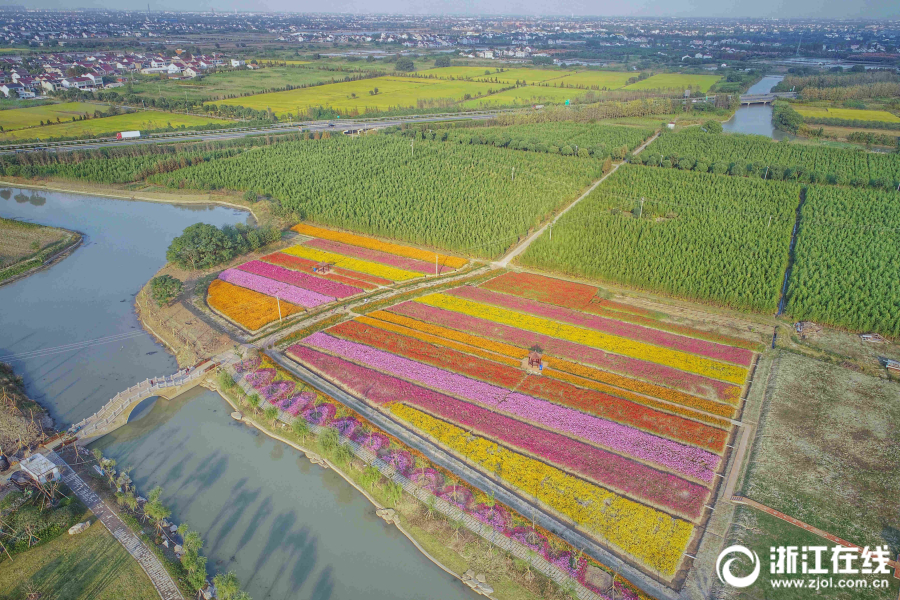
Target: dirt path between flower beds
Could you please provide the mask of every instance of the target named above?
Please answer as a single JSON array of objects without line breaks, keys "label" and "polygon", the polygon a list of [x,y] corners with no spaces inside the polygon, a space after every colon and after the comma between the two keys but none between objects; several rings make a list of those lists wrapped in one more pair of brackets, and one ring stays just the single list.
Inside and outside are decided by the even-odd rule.
[{"label": "dirt path between flower beds", "polygon": [[[521,243],[510,251],[505,257],[491,264],[499,267],[506,268],[512,260],[521,254],[539,237],[550,227],[552,227],[561,217],[587,197],[606,179],[614,173],[625,162],[621,162],[614,165],[612,169],[591,185],[584,193],[563,209],[551,220],[539,229],[529,236]],[[634,151],[634,155],[639,153],[658,137],[659,131]]]}]

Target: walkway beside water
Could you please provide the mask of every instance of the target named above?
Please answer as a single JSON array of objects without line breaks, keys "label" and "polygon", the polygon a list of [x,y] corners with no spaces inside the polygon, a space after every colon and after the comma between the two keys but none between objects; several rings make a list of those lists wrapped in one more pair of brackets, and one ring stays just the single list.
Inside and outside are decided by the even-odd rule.
[{"label": "walkway beside water", "polygon": [[154,585],[162,600],[184,600],[183,596],[169,574],[154,554],[122,521],[118,516],[68,465],[56,452],[50,451],[47,456],[50,461],[60,467],[63,481],[75,494],[97,517],[138,563]]}]

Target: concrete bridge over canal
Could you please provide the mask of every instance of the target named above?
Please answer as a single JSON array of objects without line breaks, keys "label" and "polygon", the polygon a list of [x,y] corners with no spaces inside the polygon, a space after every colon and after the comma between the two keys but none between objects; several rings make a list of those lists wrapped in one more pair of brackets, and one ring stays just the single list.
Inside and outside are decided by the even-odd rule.
[{"label": "concrete bridge over canal", "polygon": [[197,366],[182,370],[173,375],[147,379],[119,393],[108,402],[97,412],[70,427],[68,433],[76,437],[78,444],[83,445],[111,432],[127,423],[132,412],[143,400],[153,396],[158,396],[170,399],[199,384],[210,369],[216,366],[216,362],[206,361]]},{"label": "concrete bridge over canal", "polygon": [[747,94],[741,95],[740,100],[741,105],[764,104],[768,104],[773,102],[779,98],[797,98],[797,92],[769,92],[771,93],[759,94]]}]

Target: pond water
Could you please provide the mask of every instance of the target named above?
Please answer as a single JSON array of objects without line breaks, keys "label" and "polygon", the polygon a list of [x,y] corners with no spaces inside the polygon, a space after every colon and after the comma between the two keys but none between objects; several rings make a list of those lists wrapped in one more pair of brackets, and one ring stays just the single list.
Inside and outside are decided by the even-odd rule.
[{"label": "pond water", "polygon": [[[732,118],[722,124],[725,132],[763,135],[778,140],[794,138],[789,134],[775,129],[772,120],[773,109],[771,105],[753,105],[739,107]],[[747,94],[761,94],[769,92],[784,77],[780,76],[765,76],[748,90]]]},{"label": "pond water", "polygon": [[135,466],[132,476],[140,489],[148,491],[158,484],[164,487],[163,499],[172,509],[176,519],[203,533],[210,567],[218,571],[234,570],[254,600],[298,598],[324,599],[464,598],[473,596],[461,582],[440,570],[414,548],[398,529],[376,517],[372,505],[335,472],[314,465],[301,453],[231,419],[231,407],[217,394],[198,387],[171,401],[158,400],[145,415],[92,444],[120,463]]},{"label": "pond water", "polygon": [[[235,570],[255,600],[271,598],[472,598],[470,590],[426,559],[399,531],[378,519],[368,501],[334,472],[314,467],[301,454],[231,420],[230,408],[218,394],[199,389],[178,398],[145,403],[129,424],[95,443],[123,466],[134,466],[133,476],[144,494],[157,484],[164,487],[163,501],[173,509],[173,521],[187,522],[205,538],[210,571]],[[173,373],[178,367],[173,357],[142,330],[133,311],[134,295],[165,262],[165,251],[171,240],[190,224],[204,222],[219,226],[248,221],[249,213],[216,206],[185,206],[106,199],[81,195],[0,188],[0,216],[77,230],[86,235],[82,246],[60,263],[17,282],[0,287],[0,361],[9,362],[24,377],[28,393],[49,409],[61,429],[95,412],[116,393],[148,377]]]}]

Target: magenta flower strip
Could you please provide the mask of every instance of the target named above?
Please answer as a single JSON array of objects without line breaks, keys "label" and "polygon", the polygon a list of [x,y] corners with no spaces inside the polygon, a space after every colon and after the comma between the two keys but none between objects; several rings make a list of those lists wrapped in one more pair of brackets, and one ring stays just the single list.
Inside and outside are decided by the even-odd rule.
[{"label": "magenta flower strip", "polygon": [[478,318],[412,301],[408,301],[391,307],[385,310],[404,316],[524,348],[529,348],[535,345],[542,347],[546,353],[622,375],[681,390],[704,397],[729,402],[728,398],[739,398],[740,387],[655,363],[609,353],[590,347]]},{"label": "magenta flower strip", "polygon": [[519,297],[470,286],[462,286],[443,293],[474,301],[497,306],[520,312],[543,317],[598,331],[700,356],[744,366],[750,366],[754,353],[749,350],[670,333],[634,324],[602,317]]},{"label": "magenta flower strip", "polygon": [[[476,431],[480,434],[583,475],[600,484],[609,486],[631,496],[644,499],[693,518],[699,517],[709,490],[702,486],[612,453],[488,410],[481,407],[410,383],[334,357],[330,357],[332,369],[325,368],[326,372],[337,373],[357,372],[355,379],[367,382],[369,391],[382,386],[381,395],[391,395],[394,401],[403,401],[435,415]],[[322,369],[315,355],[326,356],[316,350],[294,346],[290,352],[317,370]]]},{"label": "magenta flower strip", "polygon": [[334,241],[317,238],[307,241],[304,245],[317,249],[386,265],[410,271],[427,274],[434,274],[435,270],[434,264],[375,250],[363,248]]},{"label": "magenta flower strip", "polygon": [[325,279],[258,260],[254,260],[243,264],[237,267],[239,270],[284,283],[334,298],[343,298],[362,293],[362,289]]},{"label": "magenta flower strip", "polygon": [[580,438],[707,482],[712,482],[721,458],[713,453],[650,434],[630,427],[520,393],[513,393],[503,388],[354,342],[336,338],[320,332],[303,339],[305,344],[434,389],[501,410],[506,413]]},{"label": "magenta flower strip", "polygon": [[333,301],[334,298],[284,283],[235,269],[229,269],[219,274],[219,279],[235,285],[274,297],[276,296],[282,300],[307,308],[312,308]]}]

